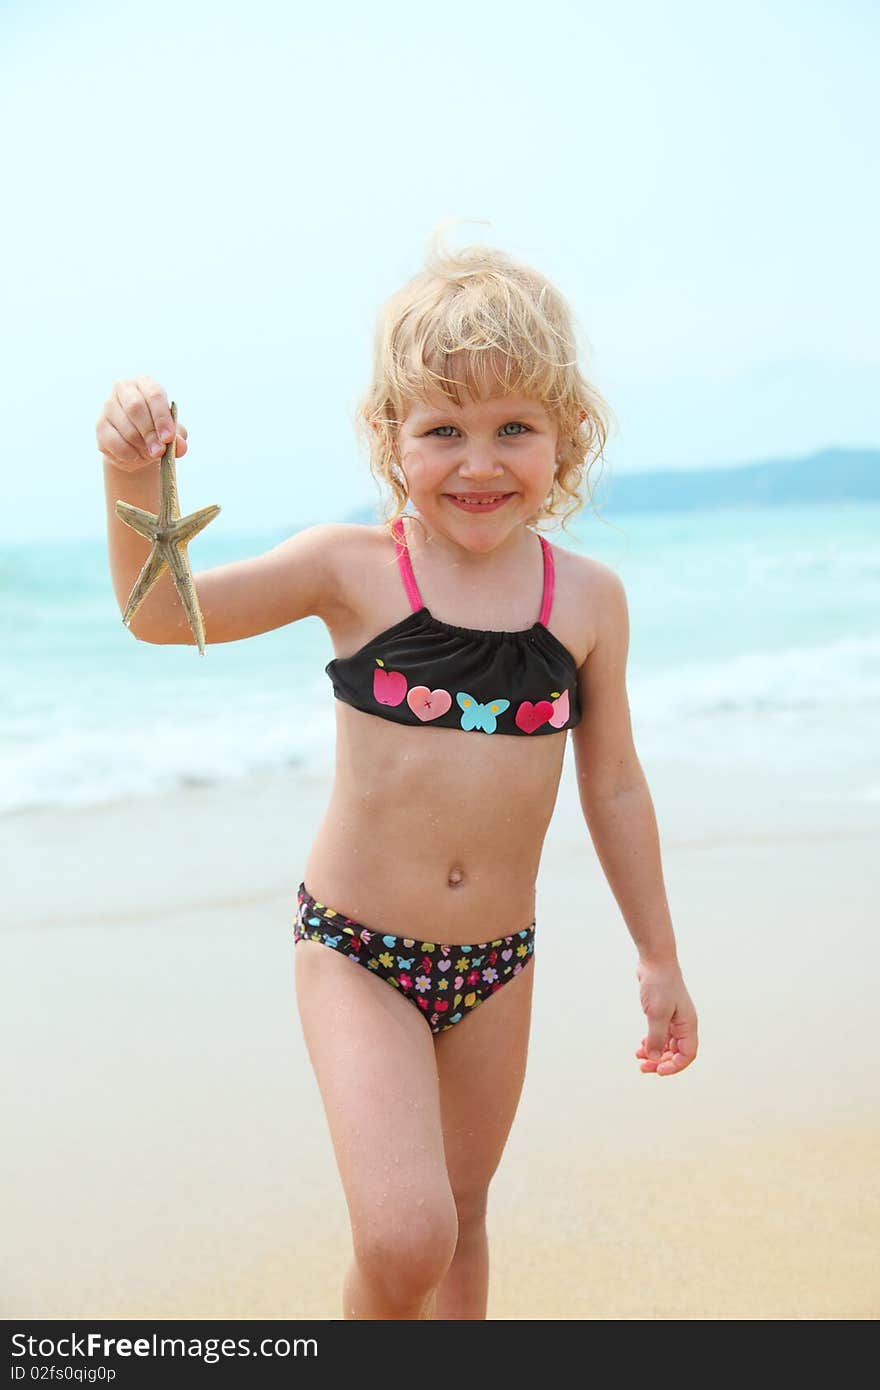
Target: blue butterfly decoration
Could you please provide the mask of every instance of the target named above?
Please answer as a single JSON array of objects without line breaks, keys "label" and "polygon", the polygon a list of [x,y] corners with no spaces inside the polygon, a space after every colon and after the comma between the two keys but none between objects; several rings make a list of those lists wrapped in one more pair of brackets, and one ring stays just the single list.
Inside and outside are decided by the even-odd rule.
[{"label": "blue butterfly decoration", "polygon": [[415,957],[407,959],[397,955],[398,968],[401,970],[408,970],[412,968]]},{"label": "blue butterfly decoration", "polygon": [[495,733],[497,725],[497,716],[510,708],[510,701],[503,699],[494,699],[482,705],[466,692],[457,692],[456,700],[463,712],[461,719],[461,728],[466,731],[481,730],[487,733]]}]

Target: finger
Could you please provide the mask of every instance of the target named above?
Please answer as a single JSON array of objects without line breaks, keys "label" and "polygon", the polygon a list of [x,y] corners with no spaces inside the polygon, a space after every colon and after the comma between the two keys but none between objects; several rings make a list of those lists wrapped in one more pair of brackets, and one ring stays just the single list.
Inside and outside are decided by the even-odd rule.
[{"label": "finger", "polygon": [[669,1039],[664,1044],[658,1056],[653,1058],[648,1056],[647,1049],[644,1044],[637,1049],[636,1056],[641,1059],[640,1071],[645,1072],[657,1072],[671,1062],[675,1056],[676,1050],[673,1040]]},{"label": "finger", "polygon": [[116,457],[116,445],[121,441],[125,447],[121,450],[120,461],[130,465],[136,463],[141,466],[151,457],[142,436],[131,420],[125,409],[114,394],[106,402],[102,419],[99,423],[99,447],[101,447],[101,438],[106,436],[108,443],[107,452]]},{"label": "finger", "polygon": [[668,1061],[673,1057],[674,1053],[670,1048],[664,1048],[658,1058],[650,1058],[642,1055],[642,1070],[656,1070],[659,1066]]},{"label": "finger", "polygon": [[[159,441],[166,445],[175,436],[175,425],[167,395],[159,383],[149,376],[141,376],[137,381],[150,412],[154,431]],[[176,431],[180,432],[179,424]]]},{"label": "finger", "polygon": [[670,1044],[674,1052],[690,1061],[695,1057],[698,1047],[698,1028],[696,1015],[674,1018],[670,1032]]},{"label": "finger", "polygon": [[140,377],[117,383],[115,389],[116,397],[142,438],[147,457],[158,458],[174,435],[174,425],[166,395],[161,386],[150,377]]},{"label": "finger", "polygon": [[656,1071],[658,1075],[671,1075],[676,1074],[684,1070],[694,1060],[694,1056],[687,1056],[679,1052],[675,1052],[669,1059],[663,1059],[657,1066]]},{"label": "finger", "polygon": [[676,1074],[691,1064],[697,1055],[698,1047],[698,1040],[696,1020],[676,1020],[668,1054],[662,1058],[657,1070],[660,1075]]},{"label": "finger", "polygon": [[669,1040],[669,1016],[661,1018],[649,1018],[649,1027],[645,1045],[647,1057],[652,1060],[659,1060]]},{"label": "finger", "polygon": [[105,415],[99,423],[96,431],[99,451],[112,462],[128,469],[144,467],[144,459],[140,451],[127,441],[113,423]]},{"label": "finger", "polygon": [[[159,456],[162,447],[155,430],[151,408],[146,400],[138,380],[126,380],[115,383],[114,397],[133,430],[140,436],[140,451],[147,457]],[[128,439],[131,430],[123,430],[120,426],[120,430]]]}]

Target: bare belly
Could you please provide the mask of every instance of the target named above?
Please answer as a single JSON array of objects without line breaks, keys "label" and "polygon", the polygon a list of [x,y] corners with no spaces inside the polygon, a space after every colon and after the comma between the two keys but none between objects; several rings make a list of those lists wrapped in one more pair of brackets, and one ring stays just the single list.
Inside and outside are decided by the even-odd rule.
[{"label": "bare belly", "polygon": [[566,740],[564,733],[534,738],[399,726],[338,702],[336,772],[331,799],[306,862],[302,881],[316,899],[374,930],[456,945],[485,940],[528,927],[535,918],[535,886],[542,848],[558,791]]}]

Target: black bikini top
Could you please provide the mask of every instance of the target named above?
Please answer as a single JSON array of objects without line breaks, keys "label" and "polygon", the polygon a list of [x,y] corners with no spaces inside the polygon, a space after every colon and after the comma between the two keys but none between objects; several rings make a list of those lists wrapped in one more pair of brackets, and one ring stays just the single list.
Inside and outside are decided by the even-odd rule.
[{"label": "black bikini top", "polygon": [[540,618],[526,631],[475,630],[451,625],[434,618],[421,600],[399,517],[392,527],[400,572],[413,611],[348,657],[331,660],[325,669],[332,682],[335,698],[358,709],[401,724],[421,724],[494,734],[526,735],[551,734],[576,726],[581,720],[576,660],[547,626],[553,601],[555,574],[551,545],[540,535],[544,564],[544,584]]}]

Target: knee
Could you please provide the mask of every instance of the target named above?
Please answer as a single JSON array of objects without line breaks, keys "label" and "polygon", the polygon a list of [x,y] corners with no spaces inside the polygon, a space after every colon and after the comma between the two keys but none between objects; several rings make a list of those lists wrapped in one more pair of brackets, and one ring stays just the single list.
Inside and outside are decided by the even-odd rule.
[{"label": "knee", "polygon": [[474,1187],[465,1188],[455,1193],[454,1198],[460,1237],[464,1237],[472,1231],[481,1229],[486,1221],[488,1201],[488,1186],[482,1185]]},{"label": "knee", "polygon": [[450,1193],[448,1200],[426,1198],[421,1206],[414,1208],[403,1207],[397,1212],[383,1211],[381,1219],[362,1223],[353,1233],[354,1255],[362,1275],[392,1304],[408,1305],[414,1300],[426,1297],[438,1286],[452,1261],[458,1240],[458,1227],[455,1204]]}]

